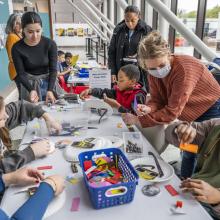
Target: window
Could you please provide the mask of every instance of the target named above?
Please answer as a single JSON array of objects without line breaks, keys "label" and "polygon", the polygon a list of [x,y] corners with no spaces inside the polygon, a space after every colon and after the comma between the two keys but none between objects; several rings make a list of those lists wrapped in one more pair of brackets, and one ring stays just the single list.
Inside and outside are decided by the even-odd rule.
[{"label": "window", "polygon": [[[195,33],[196,25],[196,21],[198,4],[198,0],[178,0],[177,13],[178,18],[185,24],[185,26],[189,28]],[[175,53],[184,54],[193,55],[194,48],[193,47],[178,31],[176,31],[174,47],[174,51]]]},{"label": "window", "polygon": [[218,0],[207,0],[207,4],[205,21],[204,30],[203,41],[210,49],[214,51],[219,55],[220,55],[220,1]]}]

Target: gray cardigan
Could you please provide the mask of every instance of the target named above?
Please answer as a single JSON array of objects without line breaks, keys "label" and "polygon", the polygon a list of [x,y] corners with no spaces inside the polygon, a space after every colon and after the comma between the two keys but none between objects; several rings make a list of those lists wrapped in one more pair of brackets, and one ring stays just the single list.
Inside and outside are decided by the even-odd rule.
[{"label": "gray cardigan", "polygon": [[[10,140],[9,134],[8,132],[9,130],[14,128],[24,122],[30,121],[34,119],[35,117],[40,118],[44,113],[45,112],[41,107],[31,103],[24,101],[20,101],[16,102],[12,102],[7,105],[6,106],[6,111],[9,117],[6,122],[6,127],[4,128],[0,128],[0,141],[4,146],[4,141]],[[7,151],[6,155],[0,159],[0,174],[5,173],[11,172],[19,168],[25,164],[35,159],[34,153],[33,152],[30,146],[25,149],[21,151],[17,150],[11,150]]]}]

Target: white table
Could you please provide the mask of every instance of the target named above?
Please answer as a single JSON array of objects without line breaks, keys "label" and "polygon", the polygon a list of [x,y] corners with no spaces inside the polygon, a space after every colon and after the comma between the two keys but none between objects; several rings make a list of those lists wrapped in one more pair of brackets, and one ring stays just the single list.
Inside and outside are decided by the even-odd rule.
[{"label": "white table", "polygon": [[[136,190],[134,199],[131,203],[104,209],[98,210],[93,209],[87,190],[84,184],[82,181],[75,185],[66,182],[66,198],[65,205],[58,211],[51,216],[46,219],[48,220],[87,220],[85,219],[94,220],[114,220],[118,219],[123,220],[142,220],[146,219],[153,220],[170,220],[174,219],[183,220],[196,220],[194,219],[205,220],[212,219],[199,203],[195,201],[192,197],[181,194],[173,197],[168,193],[164,187],[164,185],[171,184],[177,191],[179,188],[180,180],[175,176],[168,182],[157,184],[161,190],[160,194],[154,197],[148,197],[143,195],[141,191],[142,187],[148,183],[144,180],[140,180]],[[43,159],[36,160],[29,164],[34,167],[46,165],[53,165],[53,170],[50,171],[50,174],[60,174],[65,176],[71,173],[70,164],[65,161],[61,150],[57,149],[55,153]],[[122,132],[128,131],[125,125],[121,128],[117,128],[117,123],[122,122],[121,118],[117,115],[114,115],[100,123],[100,125],[90,125],[93,126],[98,126],[98,130],[89,130],[87,136],[117,135],[122,138]],[[17,190],[13,188],[6,189],[1,206],[10,216],[24,201],[21,197],[15,197],[14,192]],[[183,205],[187,215],[173,215],[170,211],[171,206],[175,204],[177,200],[183,201]],[[71,212],[70,210],[73,197],[80,197],[80,202],[79,211]],[[156,152],[144,137],[144,152],[146,155],[149,150]],[[33,136],[30,129],[27,129],[23,142],[29,141]],[[54,141],[64,138],[61,137],[50,137]],[[30,122],[29,126],[31,126]]]}]

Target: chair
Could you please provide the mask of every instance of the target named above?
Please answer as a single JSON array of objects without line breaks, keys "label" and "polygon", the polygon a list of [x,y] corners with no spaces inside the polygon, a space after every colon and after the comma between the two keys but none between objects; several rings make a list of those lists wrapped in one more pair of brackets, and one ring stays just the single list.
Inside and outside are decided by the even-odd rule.
[{"label": "chair", "polygon": [[70,93],[71,89],[72,88],[68,87],[65,81],[64,76],[60,76],[58,77],[60,86],[68,93]]}]

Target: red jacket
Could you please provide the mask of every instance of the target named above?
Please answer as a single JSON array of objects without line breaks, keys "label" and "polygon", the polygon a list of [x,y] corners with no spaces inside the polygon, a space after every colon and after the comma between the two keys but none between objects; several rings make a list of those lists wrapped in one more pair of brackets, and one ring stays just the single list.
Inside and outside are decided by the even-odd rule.
[{"label": "red jacket", "polygon": [[131,109],[132,108],[132,104],[134,101],[136,94],[141,93],[145,94],[145,90],[144,92],[141,88],[143,87],[139,84],[136,84],[134,88],[131,90],[120,91],[118,87],[119,86],[115,86],[115,88],[114,88],[116,92],[116,98],[117,102],[123,106],[124,107],[128,109]]}]

